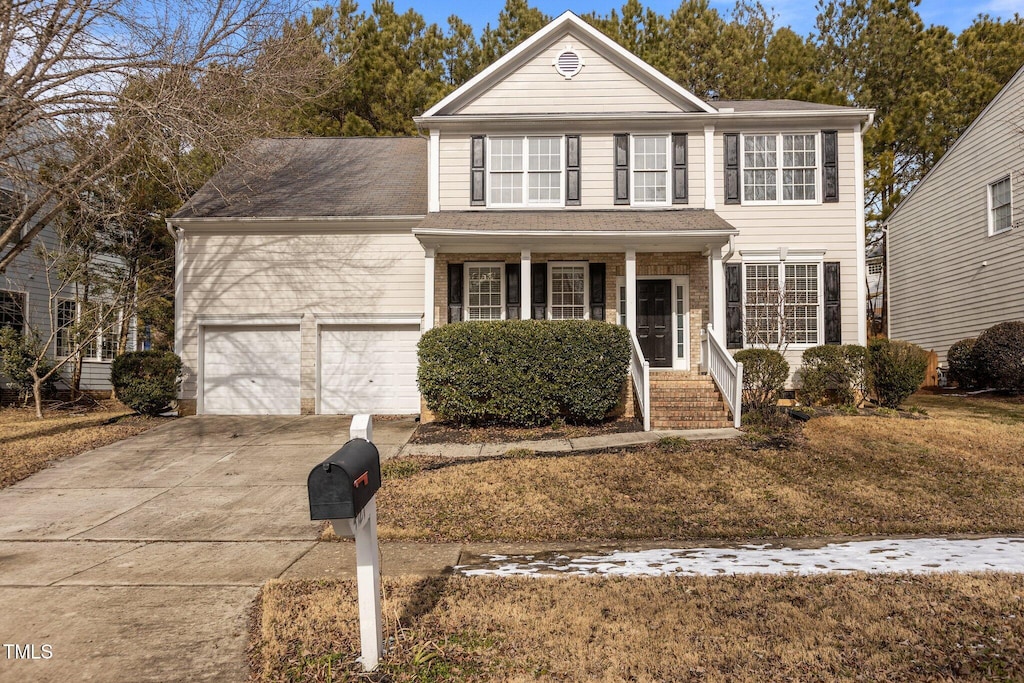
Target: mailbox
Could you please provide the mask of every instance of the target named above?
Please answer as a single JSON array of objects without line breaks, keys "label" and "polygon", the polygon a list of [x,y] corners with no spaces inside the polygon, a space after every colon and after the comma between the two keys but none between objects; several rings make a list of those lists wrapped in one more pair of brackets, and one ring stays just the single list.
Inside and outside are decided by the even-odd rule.
[{"label": "mailbox", "polygon": [[379,453],[375,445],[361,438],[349,440],[344,446],[310,471],[307,482],[311,520],[355,518],[370,501],[381,486],[381,474]]}]

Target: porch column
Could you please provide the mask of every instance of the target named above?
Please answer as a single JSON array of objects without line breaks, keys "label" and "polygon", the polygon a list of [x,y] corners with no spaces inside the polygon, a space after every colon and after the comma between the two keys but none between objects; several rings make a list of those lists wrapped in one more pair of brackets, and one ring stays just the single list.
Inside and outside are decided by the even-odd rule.
[{"label": "porch column", "polygon": [[531,249],[522,249],[521,254],[520,287],[520,318],[523,320],[529,320],[532,316],[532,282],[531,253]]},{"label": "porch column", "polygon": [[636,251],[632,249],[628,249],[625,253],[625,283],[626,291],[625,302],[626,324],[627,328],[635,335],[637,329],[636,308]]},{"label": "porch column", "polygon": [[431,247],[424,247],[425,252],[424,271],[424,313],[423,318],[422,331],[427,331],[433,328],[434,324],[434,289],[435,267],[435,248]]},{"label": "porch column", "polygon": [[726,341],[726,303],[724,270],[721,247],[715,247],[710,250],[709,261],[709,316],[716,339],[724,345]]}]

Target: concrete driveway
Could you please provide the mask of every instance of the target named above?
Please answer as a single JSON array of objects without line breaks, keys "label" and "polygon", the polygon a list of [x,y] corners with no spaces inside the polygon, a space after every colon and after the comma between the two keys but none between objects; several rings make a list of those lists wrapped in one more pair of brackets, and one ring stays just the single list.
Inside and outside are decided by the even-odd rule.
[{"label": "concrete driveway", "polygon": [[[247,611],[261,584],[298,565],[316,575],[317,524],[309,521],[305,482],[309,470],[348,440],[349,418],[338,416],[266,417],[206,417],[183,418],[133,438],[63,461],[0,493],[0,681],[104,681],[245,680],[246,674]],[[374,439],[384,459],[395,454],[416,427],[411,419],[374,421]],[[338,562],[339,544],[319,554],[327,561]],[[37,659],[17,658],[32,653]]]}]

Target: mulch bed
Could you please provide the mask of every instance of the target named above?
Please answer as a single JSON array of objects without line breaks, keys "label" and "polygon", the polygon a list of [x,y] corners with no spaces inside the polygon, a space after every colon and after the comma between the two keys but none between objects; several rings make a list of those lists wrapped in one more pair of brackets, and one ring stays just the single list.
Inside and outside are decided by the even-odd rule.
[{"label": "mulch bed", "polygon": [[520,428],[504,426],[491,426],[469,427],[443,422],[420,424],[409,441],[418,444],[436,444],[451,443],[464,444],[529,441],[534,440],[576,438],[609,434],[636,432],[644,430],[642,424],[631,418],[621,418],[594,425],[575,425],[557,424],[527,428]]}]

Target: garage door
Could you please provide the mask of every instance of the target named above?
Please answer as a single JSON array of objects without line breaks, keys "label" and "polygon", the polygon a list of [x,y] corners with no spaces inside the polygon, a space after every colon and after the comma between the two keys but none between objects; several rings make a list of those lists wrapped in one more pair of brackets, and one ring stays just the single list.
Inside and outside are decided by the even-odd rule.
[{"label": "garage door", "polygon": [[300,414],[300,338],[298,326],[226,326],[204,328],[203,371],[203,413],[210,414],[256,415],[263,414]]},{"label": "garage door", "polygon": [[419,395],[416,385],[417,354],[416,347],[420,334],[418,325],[349,325],[333,327],[322,327],[320,331],[320,412],[324,414],[346,414],[365,413],[388,414],[410,414],[419,412]]}]

